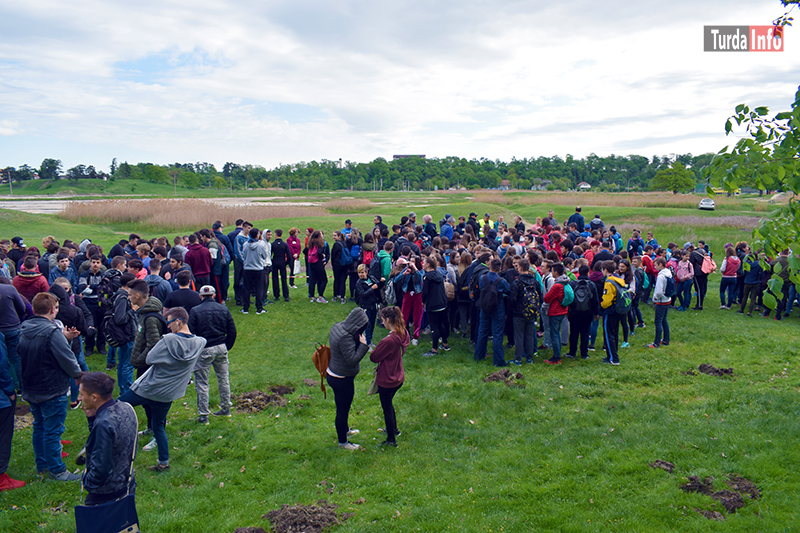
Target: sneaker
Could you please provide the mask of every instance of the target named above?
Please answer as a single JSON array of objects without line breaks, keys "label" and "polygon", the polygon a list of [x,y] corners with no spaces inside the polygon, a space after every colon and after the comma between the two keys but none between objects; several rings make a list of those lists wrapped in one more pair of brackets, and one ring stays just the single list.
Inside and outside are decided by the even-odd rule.
[{"label": "sneaker", "polygon": [[438,352],[431,350],[427,352],[426,352],[421,356],[425,357],[430,357],[438,355]]},{"label": "sneaker", "polygon": [[613,366],[619,366],[620,364],[620,362],[618,361],[612,361],[609,363]]},{"label": "sneaker", "polygon": [[727,308],[724,304],[719,307],[720,310],[728,309],[728,306]]},{"label": "sneaker", "polygon": [[355,451],[363,449],[360,445],[352,443],[348,441],[349,442],[347,442],[343,444],[338,444],[338,447],[349,451]]},{"label": "sneaker", "polygon": [[140,437],[145,436],[152,436],[153,434],[153,430],[150,428],[147,429],[142,431],[137,432]]},{"label": "sneaker", "polygon": [[360,434],[360,430],[352,428],[348,430],[347,435],[348,438],[356,435]]},{"label": "sneaker", "polygon": [[19,480],[15,480],[7,475],[9,474],[5,473],[0,475],[0,492],[7,490],[11,490],[15,489],[20,488],[26,485],[26,482]]},{"label": "sneaker", "polygon": [[257,311],[256,315],[261,315],[267,313],[267,311],[262,309],[262,310]]},{"label": "sneaker", "polygon": [[207,415],[201,415],[196,419],[197,423],[202,424],[208,425],[209,424],[209,420]]},{"label": "sneaker", "polygon": [[450,347],[448,344],[442,343],[440,346],[442,350],[446,351],[450,351],[451,348]]},{"label": "sneaker", "polygon": [[611,362],[608,358],[604,358],[600,360],[601,364],[611,364]]},{"label": "sneaker", "polygon": [[528,364],[532,364],[533,362],[533,358],[531,357],[527,358],[526,359],[526,363]]},{"label": "sneaker", "polygon": [[411,343],[413,346],[417,346],[418,344],[418,339],[414,338],[416,339],[412,339]]},{"label": "sneaker", "polygon": [[555,359],[551,358],[545,360],[545,363],[552,365],[557,365],[561,364],[561,359]]},{"label": "sneaker", "polygon": [[379,446],[389,446],[394,447],[396,448],[398,446],[396,442],[397,441],[390,441],[387,439],[379,444]]},{"label": "sneaker", "polygon": [[469,338],[469,336],[470,336],[468,332],[465,332],[461,334],[461,338]]},{"label": "sneaker", "polygon": [[284,299],[285,302],[289,302],[290,300],[291,299],[287,297],[285,298]]},{"label": "sneaker", "polygon": [[111,364],[107,364],[106,369],[106,371],[112,371],[116,366],[117,365],[113,363]]},{"label": "sneaker", "polygon": [[585,360],[589,359],[589,355],[588,355],[581,356],[582,359]]},{"label": "sneaker", "polygon": [[154,465],[148,467],[148,470],[159,473],[166,471],[170,469],[170,465],[168,464],[159,464],[161,463]]},{"label": "sneaker", "polygon": [[740,314],[744,314],[744,311],[740,309],[741,310],[737,310],[737,313]]},{"label": "sneaker", "polygon": [[661,346],[669,346],[670,343],[668,342],[662,341],[661,344]]},{"label": "sneaker", "polygon": [[227,409],[220,409],[219,411],[212,413],[213,416],[220,417],[232,417],[231,412],[229,408]]},{"label": "sneaker", "polygon": [[317,299],[313,297],[310,297],[310,302],[312,303],[316,303],[317,301]]},{"label": "sneaker", "polygon": [[346,304],[347,302],[347,300],[343,297],[340,298],[340,303],[342,304]]},{"label": "sneaker", "polygon": [[752,317],[752,313],[748,312],[747,315],[748,317]]},{"label": "sneaker", "polygon": [[324,297],[320,296],[321,297],[318,297],[316,301],[319,303],[321,303],[325,304],[329,303]]},{"label": "sneaker", "polygon": [[248,312],[250,311],[242,309],[241,312],[241,313],[246,315],[250,313]]},{"label": "sneaker", "polygon": [[428,335],[432,334],[432,332],[431,328],[427,327],[420,333],[424,335]]},{"label": "sneaker", "polygon": [[266,298],[264,304],[274,304],[275,302],[271,300],[267,299]]},{"label": "sneaker", "polygon": [[588,346],[588,351],[595,351],[595,346],[596,345],[592,344]]},{"label": "sneaker", "polygon": [[295,289],[299,288],[295,285],[291,285],[290,288]]},{"label": "sneaker", "polygon": [[[400,436],[401,434],[400,430],[396,428],[395,432],[395,436]],[[382,433],[386,433],[386,429],[384,428],[379,428],[378,431]]]},{"label": "sneaker", "polygon": [[517,366],[521,366],[522,364],[521,360],[514,359],[509,361],[509,364]]},{"label": "sneaker", "polygon": [[78,454],[75,459],[76,465],[81,466],[85,464],[86,456],[86,448],[84,447]]},{"label": "sneaker", "polygon": [[644,328],[647,326],[643,323],[639,324],[637,324],[636,328]]},{"label": "sneaker", "polygon": [[621,342],[620,348],[629,348],[630,346],[631,345],[627,342],[623,342],[622,344]]},{"label": "sneaker", "polygon": [[659,345],[654,344],[656,343],[652,343],[647,345],[643,346],[646,348],[659,348]]},{"label": "sneaker", "polygon": [[143,451],[152,451],[157,449],[157,443],[155,438],[154,437],[151,441],[142,448]]},{"label": "sneaker", "polygon": [[82,402],[83,401],[79,399],[75,401],[70,403],[70,408],[73,410],[79,409],[81,406]]},{"label": "sneaker", "polygon": [[57,474],[53,474],[52,472],[49,474],[52,479],[59,481],[78,481],[82,478],[79,474],[75,474],[68,471],[69,470],[65,470]]}]

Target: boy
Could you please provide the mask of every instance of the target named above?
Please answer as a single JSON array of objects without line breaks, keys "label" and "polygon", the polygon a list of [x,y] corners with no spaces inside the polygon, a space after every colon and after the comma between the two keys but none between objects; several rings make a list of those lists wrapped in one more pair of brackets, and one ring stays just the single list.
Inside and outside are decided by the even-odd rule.
[{"label": "boy", "polygon": [[616,264],[614,261],[605,261],[601,267],[605,276],[604,290],[602,298],[601,306],[604,318],[603,321],[603,330],[607,353],[607,357],[600,362],[617,366],[620,365],[618,351],[618,337],[620,321],[621,316],[615,311],[614,306],[617,299],[617,286],[624,287],[625,281],[615,274]]},{"label": "boy", "polygon": [[658,348],[661,346],[668,346],[670,342],[670,332],[667,317],[668,312],[671,301],[671,297],[665,294],[668,281],[672,276],[670,269],[666,268],[666,260],[660,257],[655,260],[654,265],[657,272],[656,282],[653,297],[655,316],[654,322],[655,326],[655,339],[653,343],[645,346],[647,348]]},{"label": "boy", "polygon": [[368,267],[364,264],[360,264],[357,269],[359,279],[356,285],[356,301],[359,306],[367,312],[368,324],[365,333],[367,344],[371,349],[375,347],[372,341],[377,314],[377,305],[380,300],[380,293],[378,284],[373,280],[368,279]]}]

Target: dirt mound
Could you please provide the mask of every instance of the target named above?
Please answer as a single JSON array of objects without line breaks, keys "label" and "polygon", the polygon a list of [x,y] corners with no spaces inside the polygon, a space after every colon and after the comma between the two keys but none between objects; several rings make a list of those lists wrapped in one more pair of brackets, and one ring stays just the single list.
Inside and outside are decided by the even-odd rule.
[{"label": "dirt mound", "polygon": [[516,372],[512,372],[506,368],[500,370],[492,373],[482,380],[485,382],[490,382],[501,381],[510,386],[514,385],[521,386],[517,381],[523,379],[522,373]]},{"label": "dirt mound", "polygon": [[680,374],[683,375],[691,376],[695,376],[698,374],[693,369],[689,369],[689,370],[681,372]]},{"label": "dirt mound", "polygon": [[260,527],[241,527],[243,528],[238,528],[234,530],[234,533],[269,533]]},{"label": "dirt mound", "polygon": [[285,396],[285,395],[294,393],[296,388],[286,385],[279,385],[270,387],[270,391],[281,396]]},{"label": "dirt mound", "polygon": [[661,460],[657,460],[650,464],[649,465],[650,467],[655,468],[660,468],[670,473],[674,472],[675,465],[669,462]]},{"label": "dirt mound", "polygon": [[274,510],[261,517],[269,519],[274,533],[320,533],[333,525],[342,525],[353,513],[343,513],[339,517],[337,513],[338,505],[328,504],[326,500],[319,500],[316,505],[303,506],[298,504],[293,506],[283,505],[280,510]]},{"label": "dirt mound", "polygon": [[309,378],[303,378],[303,383],[307,386],[312,387],[316,387],[320,385],[319,381]]},{"label": "dirt mound", "polygon": [[743,494],[749,495],[751,499],[760,499],[760,492],[752,481],[740,476],[731,473],[730,479],[725,482],[732,489]]},{"label": "dirt mound", "polygon": [[698,492],[703,494],[710,495],[713,493],[713,477],[708,477],[701,481],[698,476],[689,476],[688,482],[679,487],[686,492]]},{"label": "dirt mound", "polygon": [[711,495],[711,497],[720,502],[724,506],[728,513],[735,513],[737,509],[744,507],[745,503],[743,498],[740,493],[725,489]]},{"label": "dirt mound", "polygon": [[717,511],[703,510],[704,509],[695,508],[694,510],[705,517],[710,520],[724,521],[725,517],[721,513]]},{"label": "dirt mound", "polygon": [[[253,413],[258,412],[272,406],[283,407],[287,406],[287,400],[280,394],[276,392],[269,393],[258,390],[238,395],[232,395],[231,397],[237,410],[246,413]],[[291,392],[295,390],[290,387],[283,387]],[[278,389],[280,387],[274,387],[270,390]]]},{"label": "dirt mound", "polygon": [[709,364],[701,364],[699,367],[700,372],[710,375],[715,376],[721,377],[727,375],[733,376],[733,368],[729,368],[719,369]]}]

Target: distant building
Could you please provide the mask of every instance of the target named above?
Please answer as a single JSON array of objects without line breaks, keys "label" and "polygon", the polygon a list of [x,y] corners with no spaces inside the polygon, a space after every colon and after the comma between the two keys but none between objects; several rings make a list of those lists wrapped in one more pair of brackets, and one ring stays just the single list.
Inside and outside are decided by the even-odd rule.
[{"label": "distant building", "polygon": [[501,185],[497,188],[500,190],[509,190],[510,188],[510,181],[506,179],[505,179],[501,181]]},{"label": "distant building", "polygon": [[412,157],[416,157],[424,159],[426,157],[425,154],[409,154],[407,155],[393,155],[393,160],[408,158]]},{"label": "distant building", "polygon": [[581,191],[587,191],[591,189],[591,185],[588,183],[586,182],[582,182],[578,184],[578,190]]}]

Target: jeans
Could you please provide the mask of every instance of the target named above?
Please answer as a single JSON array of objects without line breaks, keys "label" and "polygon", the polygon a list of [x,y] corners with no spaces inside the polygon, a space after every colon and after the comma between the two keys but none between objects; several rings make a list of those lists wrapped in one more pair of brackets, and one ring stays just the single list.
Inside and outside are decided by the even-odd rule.
[{"label": "jeans", "polygon": [[144,398],[129,389],[125,394],[119,397],[119,401],[124,401],[135,407],[140,405],[149,407],[150,411],[150,417],[153,433],[157,443],[159,464],[168,464],[169,460],[169,449],[168,440],[165,429],[167,415],[173,402],[159,402]]},{"label": "jeans", "polygon": [[347,434],[350,430],[349,423],[349,413],[354,396],[354,376],[339,378],[327,375],[326,378],[329,385],[334,392],[334,398],[336,407],[335,424],[336,431],[339,444],[344,444],[348,441]]},{"label": "jeans", "polygon": [[792,283],[789,289],[789,294],[788,303],[786,308],[785,315],[786,316],[790,315],[792,311],[794,301],[796,300],[798,295],[795,285]]},{"label": "jeans", "polygon": [[365,333],[365,337],[368,345],[373,343],[372,342],[377,315],[377,310],[374,305],[370,309],[365,309],[367,316],[368,320],[368,324]]},{"label": "jeans", "polygon": [[691,304],[693,282],[692,278],[688,280],[678,282],[676,291],[680,302],[680,308],[684,309],[688,309]]},{"label": "jeans", "polygon": [[[720,300],[722,306],[730,307],[733,303],[735,296],[736,285],[737,281],[736,278],[730,278],[722,277],[720,284]],[[727,295],[727,301],[726,298],[726,293]]]},{"label": "jeans", "polygon": [[130,358],[134,341],[129,342],[129,343],[122,345],[118,348],[119,356],[119,362],[117,368],[117,377],[119,388],[120,397],[127,392],[133,382],[133,366],[131,365]]},{"label": "jeans", "polygon": [[97,301],[85,300],[90,312],[92,315],[96,331],[93,335],[87,336],[85,353],[91,355],[96,347],[98,352],[102,354],[106,354],[105,339],[103,333],[102,323],[104,316],[104,310],[102,309]]},{"label": "jeans", "polygon": [[12,439],[14,431],[14,425],[16,402],[16,397],[15,400],[10,400],[10,406],[5,408],[0,408],[0,476],[6,472],[11,457]]},{"label": "jeans", "polygon": [[658,347],[662,341],[662,332],[663,334],[663,342],[669,345],[670,339],[670,331],[667,319],[669,308],[669,303],[665,304],[654,304],[654,310],[655,316],[654,320],[655,332],[655,336],[654,345]]},{"label": "jeans", "polygon": [[524,317],[513,317],[515,357],[515,361],[521,361],[523,356],[527,359],[532,358],[533,354],[537,352],[536,347],[536,324],[535,320],[528,320]]},{"label": "jeans", "polygon": [[[81,348],[75,355],[79,366],[82,371],[90,371],[86,362],[83,347],[83,340],[84,339],[80,338]],[[70,398],[71,402],[75,402],[78,398],[79,388],[77,384],[74,379],[70,378]]]},{"label": "jeans", "polygon": [[213,366],[217,379],[220,398],[220,407],[224,410],[229,410],[231,406],[230,394],[228,353],[225,343],[203,349],[195,364],[194,371],[195,387],[197,395],[198,414],[202,416],[210,414],[209,405],[209,368]]},{"label": "jeans", "polygon": [[505,311],[503,305],[498,305],[497,309],[491,316],[480,311],[479,325],[476,344],[474,352],[474,359],[477,361],[484,359],[486,355],[488,343],[488,338],[491,332],[493,339],[493,364],[496,366],[506,366],[503,342],[503,333],[505,325]]},{"label": "jeans", "polygon": [[541,320],[543,329],[542,346],[544,348],[550,348],[551,346],[550,317],[546,314],[548,309],[541,309]]},{"label": "jeans", "polygon": [[553,315],[549,316],[550,342],[553,351],[552,360],[561,360],[561,333],[562,323],[567,315]]},{"label": "jeans", "polygon": [[21,390],[21,361],[17,350],[21,333],[20,327],[15,329],[7,330],[2,332],[12,372],[11,372],[14,382],[16,391]]},{"label": "jeans", "polygon": [[589,343],[591,346],[595,346],[596,341],[598,333],[599,325],[600,321],[599,317],[595,317],[592,322],[590,327],[589,334]]},{"label": "jeans", "polygon": [[633,300],[631,308],[629,312],[629,324],[632,328],[638,324],[644,324],[643,317],[641,310],[639,306],[640,302],[640,298],[636,296]]},{"label": "jeans", "polygon": [[61,457],[62,446],[60,441],[65,429],[65,423],[68,406],[68,396],[64,394],[44,402],[39,403],[29,402],[34,419],[32,434],[32,441],[36,467],[38,472],[48,471],[52,474],[59,474],[67,468]]},{"label": "jeans", "polygon": [[397,423],[396,422],[396,414],[392,403],[394,395],[402,387],[402,383],[395,388],[386,388],[378,386],[378,392],[385,420],[385,428],[388,442],[395,442],[396,438]]}]

